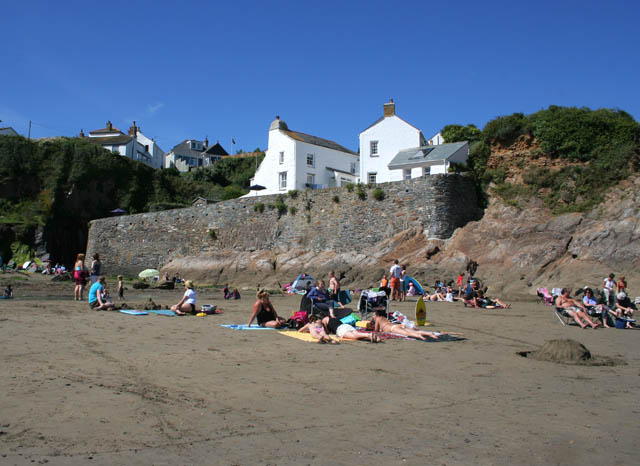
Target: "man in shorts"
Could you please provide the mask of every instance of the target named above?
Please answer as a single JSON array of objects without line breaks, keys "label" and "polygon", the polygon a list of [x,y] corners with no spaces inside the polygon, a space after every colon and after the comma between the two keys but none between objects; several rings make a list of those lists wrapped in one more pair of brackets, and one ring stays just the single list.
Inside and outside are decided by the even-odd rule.
[{"label": "man in shorts", "polygon": [[396,258],[393,265],[390,269],[390,282],[389,286],[391,290],[391,300],[400,300],[400,279],[402,274],[402,270],[397,259]]},{"label": "man in shorts", "polygon": [[[600,323],[595,323],[587,316],[586,309],[582,303],[569,297],[571,291],[567,288],[563,288],[561,291],[561,295],[556,298],[556,307],[563,309],[567,314],[573,318],[580,327],[584,329],[589,325],[593,328],[599,327]],[[583,320],[587,322],[586,325]]]},{"label": "man in shorts", "polygon": [[103,310],[109,310],[113,308],[114,304],[110,302],[103,301],[102,295],[104,291],[104,286],[106,280],[104,276],[100,276],[98,279],[91,287],[88,294],[88,300],[90,309],[98,311]]}]

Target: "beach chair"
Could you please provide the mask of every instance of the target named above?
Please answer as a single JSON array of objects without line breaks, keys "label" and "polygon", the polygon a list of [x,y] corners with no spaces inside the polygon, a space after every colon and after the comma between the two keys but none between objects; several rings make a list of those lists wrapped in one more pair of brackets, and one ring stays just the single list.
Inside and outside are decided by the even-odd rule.
[{"label": "beach chair", "polygon": [[360,296],[357,308],[360,314],[361,319],[366,320],[373,315],[376,311],[383,310],[388,315],[388,295],[383,291],[363,290]]},{"label": "beach chair", "polygon": [[554,313],[563,326],[565,326],[574,321],[573,317],[572,317],[566,309],[558,307],[554,305]]},{"label": "beach chair", "polygon": [[547,305],[553,305],[554,298],[553,297],[546,288],[537,288],[537,294],[540,302],[542,302]]}]

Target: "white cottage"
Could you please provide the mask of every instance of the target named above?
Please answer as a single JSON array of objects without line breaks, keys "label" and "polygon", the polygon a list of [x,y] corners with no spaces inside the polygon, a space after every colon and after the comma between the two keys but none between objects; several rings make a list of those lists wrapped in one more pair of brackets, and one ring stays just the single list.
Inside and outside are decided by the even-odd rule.
[{"label": "white cottage", "polygon": [[254,185],[259,185],[265,188],[258,194],[263,195],[282,193],[295,189],[336,187],[357,181],[358,175],[358,154],[334,142],[329,140],[290,130],[285,122],[276,117],[270,126],[267,149],[264,158],[251,182]]},{"label": "white cottage", "polygon": [[360,133],[360,167],[361,181],[365,183],[380,183],[404,180],[437,173],[447,173],[449,167],[452,162],[466,162],[468,154],[468,143],[445,144],[441,134],[437,133],[428,142],[420,130],[396,115],[394,103],[392,99],[383,106],[383,116]]},{"label": "white cottage", "polygon": [[[125,134],[108,121],[105,128],[92,131],[89,134],[88,141],[101,146],[110,151],[148,165],[154,168],[158,168],[162,167],[164,156],[164,152],[157,145],[153,139],[149,139],[141,133],[139,128],[134,121],[127,134]],[[80,137],[86,137],[81,129]]]}]

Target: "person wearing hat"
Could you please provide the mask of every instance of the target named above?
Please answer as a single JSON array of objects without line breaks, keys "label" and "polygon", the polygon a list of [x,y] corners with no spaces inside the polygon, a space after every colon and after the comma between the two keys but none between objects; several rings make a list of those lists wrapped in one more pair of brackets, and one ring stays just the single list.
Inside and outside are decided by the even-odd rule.
[{"label": "person wearing hat", "polygon": [[[620,291],[616,296],[617,300],[614,311],[615,311],[617,317],[625,317],[632,320],[634,311],[636,310],[636,306],[631,301],[631,300],[624,291]],[[627,328],[633,328],[631,322],[627,322],[626,325]]]},{"label": "person wearing hat", "polygon": [[197,313],[196,308],[196,294],[194,288],[193,282],[191,280],[187,280],[184,282],[185,292],[181,300],[175,305],[171,307],[171,310],[175,312],[178,315],[192,314],[194,315]]},{"label": "person wearing hat", "polygon": [[610,273],[609,276],[604,279],[603,284],[603,291],[605,298],[605,304],[610,307],[613,307],[614,303],[614,299],[616,292],[617,285],[615,279],[615,275],[612,273]]}]

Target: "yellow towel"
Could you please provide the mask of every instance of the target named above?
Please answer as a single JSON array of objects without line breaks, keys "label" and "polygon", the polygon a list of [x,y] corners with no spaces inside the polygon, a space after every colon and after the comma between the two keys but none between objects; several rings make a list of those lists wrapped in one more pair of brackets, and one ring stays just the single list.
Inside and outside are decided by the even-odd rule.
[{"label": "yellow towel", "polygon": [[[309,333],[305,333],[294,331],[280,331],[276,333],[283,335],[301,340],[308,342],[318,343],[318,340],[313,338]],[[330,337],[339,341],[343,341],[334,336]]]}]

